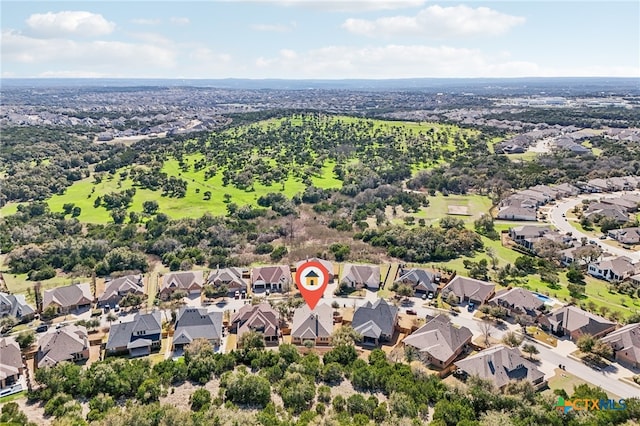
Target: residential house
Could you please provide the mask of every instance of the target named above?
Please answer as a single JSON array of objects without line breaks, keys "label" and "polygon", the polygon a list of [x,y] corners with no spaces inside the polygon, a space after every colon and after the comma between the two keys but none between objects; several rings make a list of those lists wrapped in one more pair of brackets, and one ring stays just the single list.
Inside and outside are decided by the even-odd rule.
[{"label": "residential house", "polygon": [[197,295],[201,293],[204,284],[203,271],[201,270],[194,270],[192,271],[183,271],[168,273],[162,276],[159,293],[162,300],[168,300],[177,291],[183,291],[190,295]]},{"label": "residential house", "polygon": [[362,335],[363,339],[362,343],[366,345],[377,345],[383,342],[391,341],[398,321],[398,307],[388,304],[384,299],[379,298],[373,304],[369,301],[355,310],[351,326],[356,331]]},{"label": "residential house", "polygon": [[6,337],[0,338],[0,361],[0,395],[4,396],[15,392],[20,390],[12,388],[16,385],[24,371],[24,366],[20,347],[13,337],[10,336]]},{"label": "residential house", "polygon": [[551,187],[546,185],[536,185],[534,186],[529,188],[529,190],[541,193],[547,197],[550,199],[548,200],[554,200],[560,198],[559,192],[555,187]]},{"label": "residential house", "polygon": [[612,332],[603,338],[601,340],[611,346],[614,352],[615,359],[624,364],[629,365],[635,368],[640,368],[640,323],[636,323],[630,324]]},{"label": "residential house", "polygon": [[537,368],[531,361],[525,359],[517,348],[510,348],[502,345],[498,345],[461,360],[454,363],[459,370],[470,376],[477,376],[483,379],[493,382],[496,387],[502,388],[511,381],[520,381],[525,380],[537,387],[544,385],[544,373]]},{"label": "residential house", "polygon": [[292,344],[301,345],[307,341],[311,341],[317,346],[331,344],[331,336],[334,330],[333,313],[332,309],[329,305],[323,304],[319,304],[312,310],[305,304],[295,310],[291,330],[291,338]]},{"label": "residential house", "polygon": [[632,200],[627,199],[622,197],[618,197],[616,198],[603,198],[599,201],[603,204],[612,206],[617,208],[625,212],[636,212],[638,209],[638,203]]},{"label": "residential house", "polygon": [[108,340],[105,348],[108,354],[128,353],[132,357],[144,356],[149,355],[152,351],[159,350],[161,346],[162,334],[161,314],[159,310],[148,314],[136,314],[132,321],[121,323],[111,325]]},{"label": "residential house", "polygon": [[239,268],[229,267],[231,268],[217,268],[211,271],[207,279],[207,284],[217,288],[225,285],[228,289],[229,295],[233,296],[236,291],[241,292],[246,292],[248,286],[246,281],[243,277],[243,271]]},{"label": "residential house", "polygon": [[566,197],[575,196],[579,194],[580,193],[580,189],[573,185],[567,183],[563,183],[552,187],[558,192],[559,197]]},{"label": "residential house", "polygon": [[633,275],[637,272],[638,265],[633,263],[631,259],[625,256],[618,257],[611,257],[590,263],[588,267],[588,273],[594,277],[610,281],[622,281]]},{"label": "residential house", "polygon": [[629,278],[631,283],[635,285],[636,286],[640,286],[640,274],[635,274],[637,275],[633,275]]},{"label": "residential house", "polygon": [[45,311],[50,307],[54,308],[58,314],[68,313],[76,310],[89,309],[94,299],[90,287],[90,283],[81,283],[52,289],[44,291],[43,300],[43,305],[42,309]]},{"label": "residential house", "polygon": [[89,359],[89,341],[86,327],[74,325],[68,325],[63,327],[50,330],[40,338],[35,362],[37,367],[40,368],[53,366],[63,361],[77,362]]},{"label": "residential house", "polygon": [[619,224],[623,224],[628,222],[629,218],[627,213],[623,211],[618,207],[614,206],[610,206],[610,207],[593,210],[585,215],[585,217],[592,221],[597,222],[603,218],[607,218],[612,220]]},{"label": "residential house", "polygon": [[614,229],[608,232],[608,236],[616,240],[622,244],[630,244],[628,245],[640,244],[640,227],[632,227],[628,228]]},{"label": "residential house", "polygon": [[561,258],[560,261],[564,266],[568,266],[575,263],[581,266],[587,266],[590,262],[595,261],[601,260],[608,253],[603,253],[595,258],[585,257],[586,253],[584,250],[585,246],[573,246],[566,249],[561,250],[560,253]]},{"label": "residential house", "polygon": [[140,273],[136,275],[129,275],[121,277],[105,282],[105,290],[98,298],[98,306],[102,307],[106,305],[113,306],[120,303],[123,298],[128,294],[133,294],[143,296],[145,296],[145,291],[143,277]]},{"label": "residential house", "polygon": [[557,335],[568,335],[574,341],[584,334],[588,334],[597,337],[601,337],[615,330],[617,324],[604,318],[581,309],[572,305],[568,305],[552,312],[545,316],[539,318],[539,323],[544,326],[548,327],[551,331]]},{"label": "residential house", "polygon": [[451,293],[456,296],[459,303],[470,302],[480,305],[485,303],[494,295],[495,285],[485,281],[457,275],[442,289],[441,293],[444,300],[448,300]]},{"label": "residential house", "polygon": [[537,221],[537,210],[532,207],[506,206],[508,207],[501,208],[496,216],[496,219],[505,220],[532,221]]},{"label": "residential house", "polygon": [[399,273],[399,278],[394,282],[398,284],[406,284],[412,286],[416,294],[431,294],[434,296],[437,294],[440,280],[440,276],[435,274],[432,272],[425,269],[417,268],[410,269],[401,269]]},{"label": "residential house", "polygon": [[295,264],[296,270],[300,268],[301,265],[307,262],[317,262],[321,264],[327,271],[329,275],[328,277],[329,283],[333,282],[335,273],[335,269],[334,264],[330,261],[322,259],[316,257],[312,257],[314,258],[309,258],[305,260],[300,261]]},{"label": "residential house", "polygon": [[541,237],[553,231],[550,228],[546,226],[524,225],[524,226],[513,227],[509,229],[509,235],[512,240],[516,243],[530,250],[533,250],[533,243],[536,239]]},{"label": "residential house", "polygon": [[497,292],[493,298],[488,301],[488,304],[505,308],[508,310],[510,316],[524,316],[529,318],[532,323],[541,315],[544,309],[544,301],[540,298],[530,291],[519,287],[501,290]]},{"label": "residential house", "polygon": [[35,314],[35,309],[26,303],[25,296],[20,294],[16,295],[7,293],[0,292],[0,318],[8,316],[14,317],[19,321],[27,321],[33,318]]},{"label": "residential house", "polygon": [[216,347],[221,345],[223,335],[222,312],[209,312],[204,308],[182,307],[177,316],[172,343],[173,350],[178,350],[182,349],[196,339],[202,338],[208,340],[212,345]]},{"label": "residential house", "polygon": [[266,344],[278,344],[280,336],[280,325],[279,314],[273,309],[269,303],[265,302],[256,305],[252,305],[248,304],[243,306],[239,310],[231,319],[229,329],[233,332],[237,333],[238,338],[248,331],[258,331],[263,335]]},{"label": "residential house", "polygon": [[273,266],[253,267],[251,274],[251,281],[253,290],[260,289],[265,289],[281,291],[288,291],[292,283],[292,275],[289,266],[283,265],[277,265]]},{"label": "residential house", "polygon": [[348,286],[356,288],[366,288],[372,290],[376,290],[380,287],[381,283],[380,267],[378,265],[354,264],[347,263],[343,265],[342,277],[340,280],[341,283],[346,283]]},{"label": "residential house", "polygon": [[416,349],[421,360],[427,364],[433,365],[439,368],[446,368],[462,353],[471,341],[473,336],[469,328],[454,326],[445,315],[438,315],[403,340],[403,345],[412,347]]},{"label": "residential house", "polygon": [[606,179],[598,178],[594,178],[596,179],[592,179],[587,182],[590,187],[596,189],[592,192],[610,192],[615,190],[614,186]]}]

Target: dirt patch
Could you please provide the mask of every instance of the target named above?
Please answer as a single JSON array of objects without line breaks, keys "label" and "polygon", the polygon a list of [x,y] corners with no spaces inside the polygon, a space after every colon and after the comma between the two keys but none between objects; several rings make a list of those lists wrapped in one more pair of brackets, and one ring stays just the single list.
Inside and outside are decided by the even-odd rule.
[{"label": "dirt patch", "polygon": [[50,425],[53,419],[45,416],[44,413],[44,404],[37,403],[33,404],[29,404],[26,398],[23,398],[15,401],[19,406],[21,411],[24,412],[28,419],[30,421],[38,425]]},{"label": "dirt patch", "polygon": [[448,205],[448,213],[449,215],[453,215],[472,216],[469,212],[468,206],[454,205]]},{"label": "dirt patch", "polygon": [[160,398],[160,404],[169,404],[183,410],[190,410],[189,398],[197,389],[204,388],[210,392],[213,398],[217,397],[220,389],[220,383],[217,378],[213,378],[203,386],[191,383],[192,382],[186,382],[178,386],[169,388],[167,396]]}]

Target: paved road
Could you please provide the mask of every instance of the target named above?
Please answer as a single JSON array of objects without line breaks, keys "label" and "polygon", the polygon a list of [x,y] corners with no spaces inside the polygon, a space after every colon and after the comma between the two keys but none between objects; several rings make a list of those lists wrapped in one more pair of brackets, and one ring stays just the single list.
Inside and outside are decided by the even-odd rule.
[{"label": "paved road", "polygon": [[[550,223],[563,232],[571,232],[579,241],[583,236],[589,240],[593,240],[594,238],[580,231],[576,228],[572,226],[570,222],[563,216],[568,211],[572,209],[579,204],[585,199],[589,199],[600,198],[603,194],[584,194],[577,197],[556,201],[558,202],[549,209],[549,216]],[[626,256],[631,258],[635,261],[640,261],[640,250],[629,250],[609,245],[596,238],[595,243],[606,251],[617,256]],[[619,192],[615,193],[611,193],[605,194],[613,196],[626,194],[628,192]],[[635,191],[634,194],[640,195],[640,191]]]}]

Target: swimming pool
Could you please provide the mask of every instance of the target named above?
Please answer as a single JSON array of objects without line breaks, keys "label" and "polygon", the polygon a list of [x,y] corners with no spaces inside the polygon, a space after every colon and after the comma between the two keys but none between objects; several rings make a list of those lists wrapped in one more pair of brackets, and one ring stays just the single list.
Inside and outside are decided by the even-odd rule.
[{"label": "swimming pool", "polygon": [[546,304],[550,304],[550,305],[554,304],[554,300],[551,298],[542,294],[538,293],[534,293],[534,295],[544,303]]}]

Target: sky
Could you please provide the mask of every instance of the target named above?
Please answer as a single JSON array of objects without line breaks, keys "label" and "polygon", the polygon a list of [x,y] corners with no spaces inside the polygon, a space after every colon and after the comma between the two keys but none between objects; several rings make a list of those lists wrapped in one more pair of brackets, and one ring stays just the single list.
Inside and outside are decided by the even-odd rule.
[{"label": "sky", "polygon": [[506,77],[640,77],[640,1],[488,1],[362,0],[324,1],[303,0],[213,1],[59,1],[1,0],[0,68],[2,77],[204,78],[357,79]]}]

